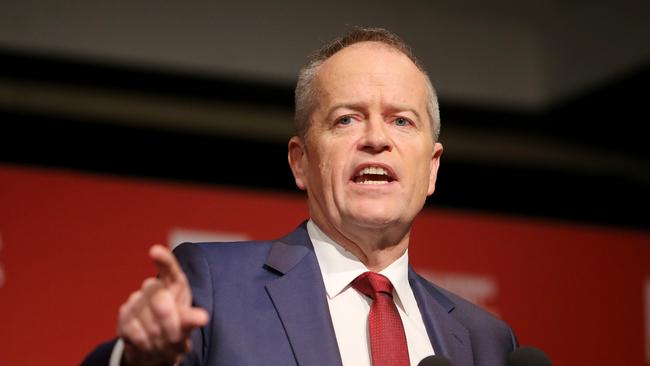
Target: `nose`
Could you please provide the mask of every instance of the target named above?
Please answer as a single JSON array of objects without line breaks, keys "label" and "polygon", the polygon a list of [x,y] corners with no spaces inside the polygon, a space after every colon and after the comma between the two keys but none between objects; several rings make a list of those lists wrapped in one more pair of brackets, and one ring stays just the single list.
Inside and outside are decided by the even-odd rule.
[{"label": "nose", "polygon": [[375,154],[385,151],[391,151],[393,147],[392,141],[389,135],[388,126],[380,115],[376,117],[371,117],[367,119],[360,144],[360,150]]}]

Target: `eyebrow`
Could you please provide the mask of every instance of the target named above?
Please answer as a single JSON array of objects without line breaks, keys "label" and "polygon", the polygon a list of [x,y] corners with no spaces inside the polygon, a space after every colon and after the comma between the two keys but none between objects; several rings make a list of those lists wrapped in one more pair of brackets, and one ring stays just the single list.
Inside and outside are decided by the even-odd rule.
[{"label": "eyebrow", "polygon": [[[345,108],[355,110],[367,110],[367,104],[362,102],[354,103],[350,103],[344,102],[342,103],[338,103],[334,105],[328,109],[326,114],[329,118],[334,111],[341,108]],[[415,108],[409,107],[405,105],[392,105],[387,109],[391,112],[411,112],[416,116],[418,120],[422,120],[420,115]]]}]

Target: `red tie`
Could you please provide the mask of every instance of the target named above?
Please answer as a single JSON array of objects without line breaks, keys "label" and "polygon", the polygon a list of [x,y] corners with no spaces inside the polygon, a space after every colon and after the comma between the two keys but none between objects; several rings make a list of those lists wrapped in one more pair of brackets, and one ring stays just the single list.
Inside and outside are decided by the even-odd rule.
[{"label": "red tie", "polygon": [[410,366],[406,337],[402,322],[392,296],[393,287],[389,279],[382,275],[374,272],[365,272],[352,281],[352,286],[357,290],[373,299],[368,318],[370,343],[373,366]]}]

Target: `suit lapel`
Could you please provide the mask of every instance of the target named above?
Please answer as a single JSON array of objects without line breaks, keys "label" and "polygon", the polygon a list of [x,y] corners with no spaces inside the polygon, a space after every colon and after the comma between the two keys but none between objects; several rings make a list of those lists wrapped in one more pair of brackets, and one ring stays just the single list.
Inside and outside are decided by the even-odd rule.
[{"label": "suit lapel", "polygon": [[450,314],[454,309],[454,304],[442,293],[432,286],[409,268],[409,281],[417,302],[435,353],[442,355],[452,360],[453,364],[457,366],[470,366],[474,365],[471,343],[468,330]]},{"label": "suit lapel", "polygon": [[274,243],[266,263],[267,267],[279,272],[280,277],[266,285],[266,289],[272,301],[286,332],[298,365],[321,365],[326,366],[342,364],[327,302],[325,289],[317,260],[315,255],[304,224],[283,239]]}]

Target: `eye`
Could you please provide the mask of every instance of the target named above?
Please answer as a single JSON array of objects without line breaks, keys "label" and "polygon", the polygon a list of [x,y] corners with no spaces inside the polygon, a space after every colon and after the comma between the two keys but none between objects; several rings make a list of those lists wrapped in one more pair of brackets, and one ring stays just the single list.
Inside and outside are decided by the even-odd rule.
[{"label": "eye", "polygon": [[410,125],[410,121],[407,119],[403,117],[398,117],[394,120],[394,124],[398,126],[402,126],[402,127]]},{"label": "eye", "polygon": [[347,125],[351,124],[353,120],[351,116],[348,115],[340,117],[337,121],[337,124],[340,125]]}]

